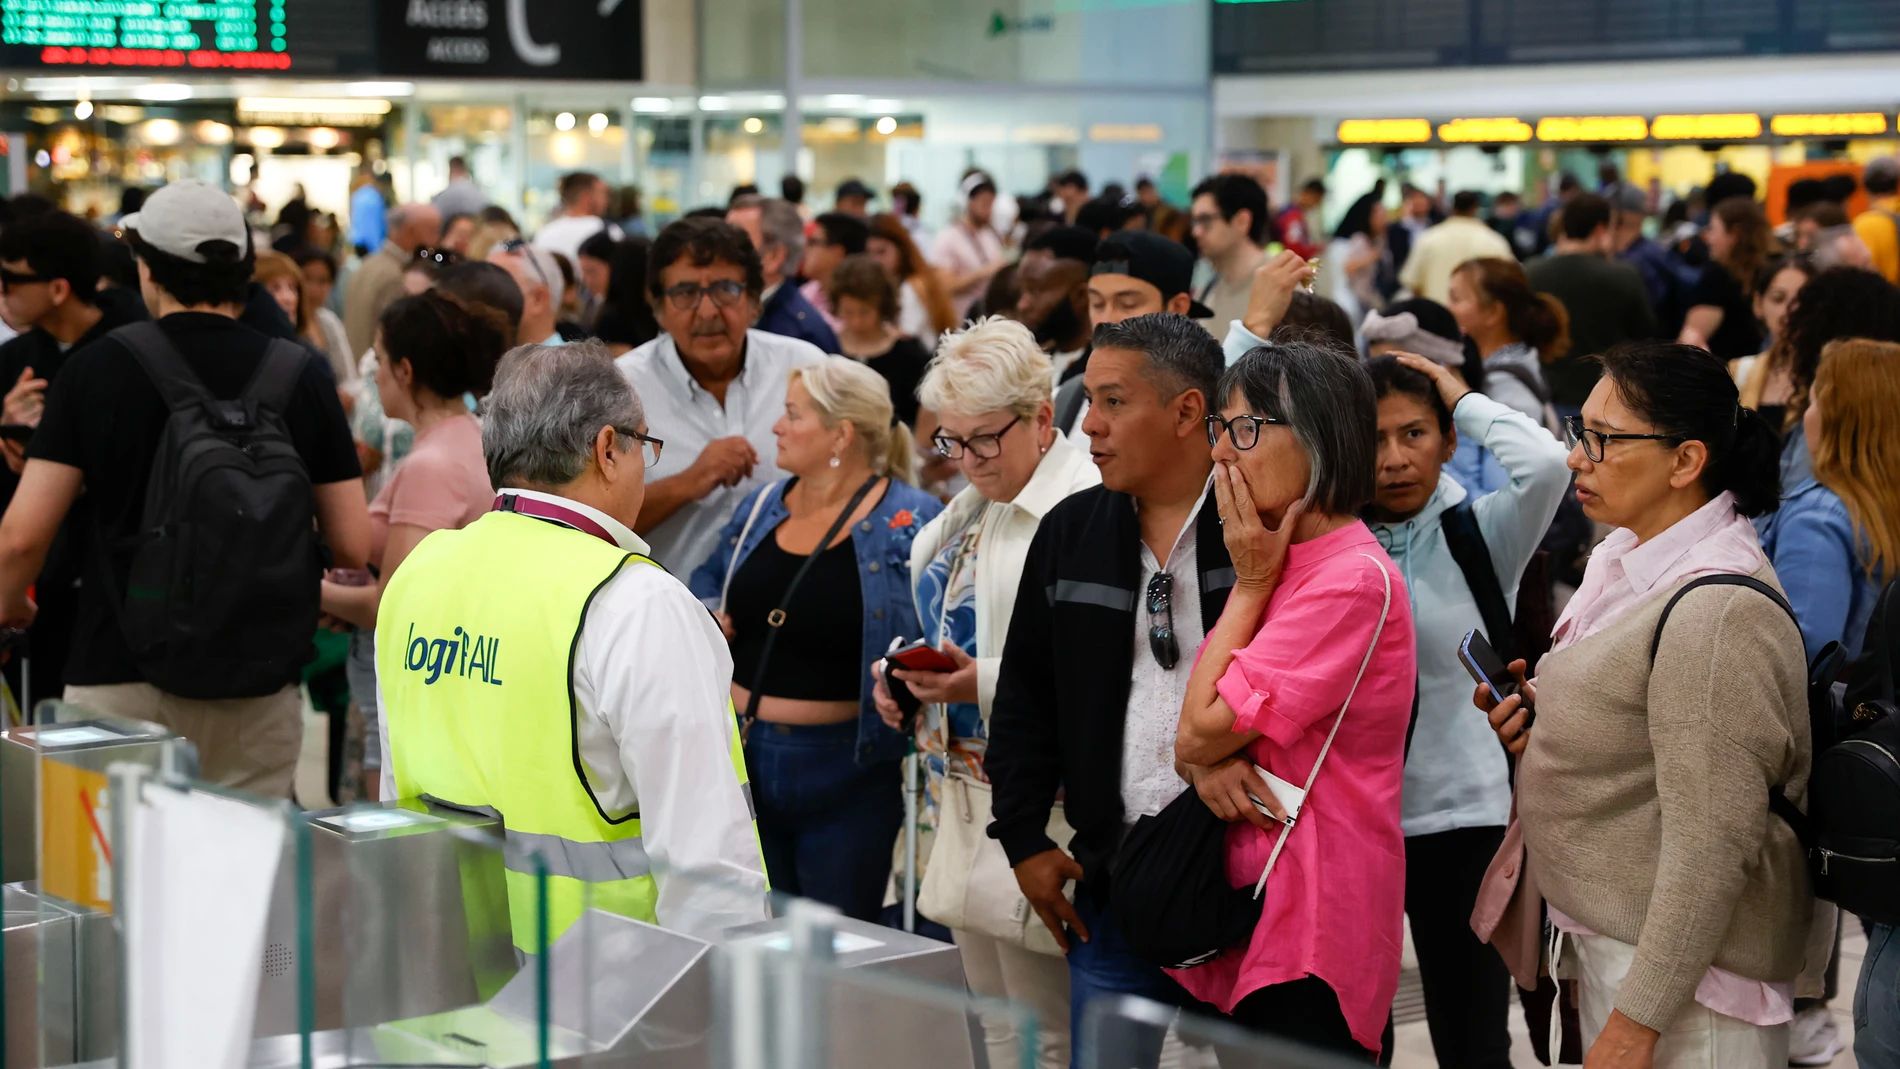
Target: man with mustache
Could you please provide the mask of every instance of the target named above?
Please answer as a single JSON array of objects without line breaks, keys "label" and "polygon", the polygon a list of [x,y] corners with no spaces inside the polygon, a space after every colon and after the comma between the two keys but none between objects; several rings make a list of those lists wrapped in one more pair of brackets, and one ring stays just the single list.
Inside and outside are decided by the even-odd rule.
[{"label": "man with mustache", "polygon": [[751,487],[783,477],[776,465],[776,442],[771,428],[783,412],[790,371],[823,360],[824,354],[810,343],[752,329],[760,314],[764,281],[761,260],[746,232],[720,219],[685,218],[666,227],[653,242],[647,284],[663,333],[615,362],[655,414],[651,433],[668,444],[650,470],[636,531],[651,545],[653,557],[676,574],[690,571],[709,556],[719,529]]}]

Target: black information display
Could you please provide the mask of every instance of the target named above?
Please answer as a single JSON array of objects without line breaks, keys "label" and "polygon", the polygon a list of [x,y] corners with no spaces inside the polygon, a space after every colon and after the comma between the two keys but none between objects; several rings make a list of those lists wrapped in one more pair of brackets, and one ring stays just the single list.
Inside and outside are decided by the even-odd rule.
[{"label": "black information display", "polygon": [[219,73],[376,75],[634,81],[642,76],[642,5],[640,0],[0,0],[0,69],[126,70]]},{"label": "black information display", "polygon": [[378,5],[377,25],[381,72],[396,75],[464,77],[549,78],[589,80],[638,80],[642,74],[642,21],[640,0],[386,0]]},{"label": "black information display", "polygon": [[1890,49],[1900,44],[1900,5],[1884,0],[1685,0],[1216,0],[1213,6],[1213,67],[1220,74],[1557,62],[1608,61]]}]

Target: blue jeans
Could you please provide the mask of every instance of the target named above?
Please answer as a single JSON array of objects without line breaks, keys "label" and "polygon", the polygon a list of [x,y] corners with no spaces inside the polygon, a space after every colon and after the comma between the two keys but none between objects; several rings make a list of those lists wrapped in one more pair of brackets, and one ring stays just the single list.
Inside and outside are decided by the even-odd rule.
[{"label": "blue jeans", "polygon": [[1871,927],[1866,955],[1854,1004],[1854,1054],[1861,1069],[1900,1069],[1900,942],[1894,925],[1875,924]]},{"label": "blue jeans", "polygon": [[1086,891],[1077,895],[1075,909],[1092,938],[1086,944],[1071,934],[1068,957],[1071,987],[1071,1069],[1079,1069],[1085,1046],[1092,1050],[1097,1041],[1130,1035],[1133,1048],[1116,1052],[1116,1066],[1153,1067],[1159,1063],[1164,1032],[1153,1028],[1101,1029],[1094,1035],[1087,1034],[1083,1023],[1088,1002],[1103,996],[1134,995],[1177,1007],[1189,998],[1162,970],[1139,957],[1130,949],[1108,909],[1094,905]]},{"label": "blue jeans", "polygon": [[747,766],[756,808],[758,830],[769,879],[775,891],[828,904],[855,919],[876,922],[887,890],[896,838],[904,819],[899,762],[860,766],[854,756],[858,727],[856,720],[836,725],[796,726],[759,721],[752,724],[746,744]]}]

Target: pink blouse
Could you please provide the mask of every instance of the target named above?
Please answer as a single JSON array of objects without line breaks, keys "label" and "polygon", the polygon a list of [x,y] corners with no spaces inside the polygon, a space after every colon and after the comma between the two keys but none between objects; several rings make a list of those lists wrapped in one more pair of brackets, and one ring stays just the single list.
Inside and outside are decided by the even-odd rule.
[{"label": "pink blouse", "polygon": [[482,448],[482,426],[473,414],[458,414],[417,435],[412,450],[391,476],[369,507],[372,538],[371,562],[381,568],[391,526],[408,524],[429,531],[462,528],[490,509],[496,493],[491,485]]},{"label": "pink blouse", "polygon": [[[1170,973],[1193,996],[1229,1014],[1247,995],[1266,987],[1316,975],[1334,991],[1356,1041],[1377,1052],[1397,987],[1403,943],[1405,858],[1400,809],[1405,745],[1416,674],[1415,641],[1409,599],[1401,575],[1366,526],[1358,522],[1292,548],[1258,634],[1236,652],[1217,689],[1236,715],[1233,731],[1262,733],[1246,750],[1254,762],[1294,784],[1304,784],[1371,643],[1386,587],[1377,569],[1390,576],[1391,600],[1379,641],[1306,806],[1265,888],[1263,914],[1250,942],[1199,966]],[[1229,880],[1235,886],[1254,886],[1278,837],[1244,822],[1230,825],[1227,837]]]}]

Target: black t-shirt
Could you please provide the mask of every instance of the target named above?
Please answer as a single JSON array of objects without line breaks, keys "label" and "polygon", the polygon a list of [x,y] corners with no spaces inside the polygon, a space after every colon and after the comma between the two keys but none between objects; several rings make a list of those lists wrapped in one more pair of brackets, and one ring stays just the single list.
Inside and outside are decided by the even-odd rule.
[{"label": "black t-shirt", "polygon": [[889,387],[897,418],[914,430],[920,405],[917,398],[917,390],[929,361],[930,355],[914,337],[900,337],[886,352],[865,359],[865,363],[885,378]]},{"label": "black t-shirt", "polygon": [[1724,361],[1757,354],[1762,350],[1763,336],[1755,318],[1752,302],[1737,279],[1719,263],[1712,261],[1703,266],[1702,273],[1687,302],[1689,307],[1713,306],[1723,310],[1722,324],[1709,340],[1709,350]]},{"label": "black t-shirt", "polygon": [[[77,623],[66,682],[77,685],[103,685],[141,681],[106,591],[124,586],[123,564],[107,575],[98,539],[110,545],[138,534],[155,448],[169,418],[169,409],[129,349],[109,336],[70,355],[49,390],[44,418],[28,449],[29,458],[65,464],[83,471],[87,545],[78,548],[85,558]],[[288,431],[314,486],[360,478],[361,472],[349,428],[326,364],[309,355],[285,418]],[[272,339],[228,317],[205,313],[178,313],[158,322],[213,396],[235,399],[249,383]]]}]

